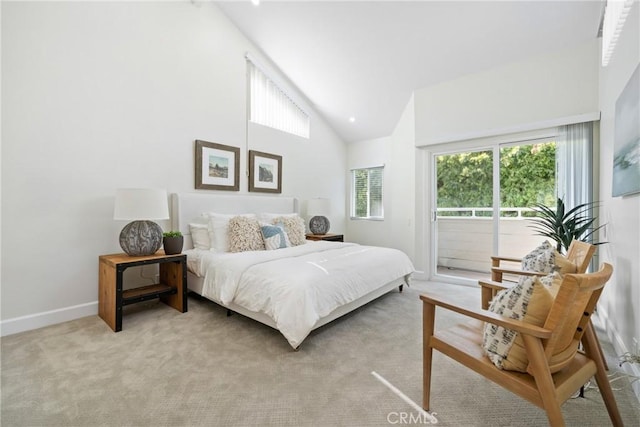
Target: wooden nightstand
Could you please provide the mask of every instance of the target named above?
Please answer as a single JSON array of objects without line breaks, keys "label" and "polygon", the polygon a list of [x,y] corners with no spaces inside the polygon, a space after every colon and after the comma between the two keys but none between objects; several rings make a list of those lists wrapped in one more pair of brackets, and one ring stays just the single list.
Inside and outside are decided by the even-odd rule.
[{"label": "wooden nightstand", "polygon": [[[154,255],[146,256],[130,256],[123,253],[119,254],[103,255],[99,257],[99,316],[116,332],[122,331],[122,308],[127,305],[159,297],[163,302],[181,312],[187,312],[187,279],[186,256],[182,254],[172,255],[165,255],[161,250]],[[130,267],[150,264],[159,264],[159,283],[123,291],[123,272]]]},{"label": "wooden nightstand", "polygon": [[341,234],[335,234],[329,233],[322,235],[306,234],[306,238],[307,240],[318,241],[322,240],[327,241],[334,241],[343,242],[345,237]]}]

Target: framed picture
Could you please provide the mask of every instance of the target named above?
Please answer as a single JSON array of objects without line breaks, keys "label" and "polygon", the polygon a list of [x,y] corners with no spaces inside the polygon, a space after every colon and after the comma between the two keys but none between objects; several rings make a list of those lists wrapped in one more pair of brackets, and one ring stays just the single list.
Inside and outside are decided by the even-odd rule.
[{"label": "framed picture", "polygon": [[612,187],[612,196],[624,196],[640,192],[640,65],[638,65],[620,95],[615,106],[615,129]]},{"label": "framed picture", "polygon": [[239,191],[239,178],[240,148],[199,140],[195,140],[195,188],[199,189]]},{"label": "framed picture", "polygon": [[281,193],[282,175],[282,156],[250,150],[249,153],[249,192]]}]

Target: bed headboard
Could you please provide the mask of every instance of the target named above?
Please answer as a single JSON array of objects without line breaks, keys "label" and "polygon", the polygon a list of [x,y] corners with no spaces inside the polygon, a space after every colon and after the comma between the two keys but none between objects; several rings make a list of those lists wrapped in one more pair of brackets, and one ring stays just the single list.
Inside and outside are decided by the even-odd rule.
[{"label": "bed headboard", "polygon": [[214,212],[223,214],[266,213],[299,213],[297,199],[291,197],[269,196],[240,195],[193,193],[172,193],[171,198],[171,224],[172,230],[180,230],[184,236],[184,249],[193,249],[188,223],[206,223],[208,219],[201,215],[206,212]]}]

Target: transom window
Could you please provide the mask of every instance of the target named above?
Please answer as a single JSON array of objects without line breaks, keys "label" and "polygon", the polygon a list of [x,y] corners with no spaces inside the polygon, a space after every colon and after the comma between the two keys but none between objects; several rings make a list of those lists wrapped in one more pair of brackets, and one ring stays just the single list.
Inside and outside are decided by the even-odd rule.
[{"label": "transom window", "polygon": [[250,121],[256,123],[306,138],[310,137],[310,119],[308,114],[301,108],[271,79],[250,60],[246,59],[249,71]]}]

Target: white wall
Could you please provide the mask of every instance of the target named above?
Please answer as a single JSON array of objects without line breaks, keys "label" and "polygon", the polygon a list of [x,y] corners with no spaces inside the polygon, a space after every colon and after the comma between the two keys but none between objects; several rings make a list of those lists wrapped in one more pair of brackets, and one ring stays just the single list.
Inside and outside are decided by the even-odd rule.
[{"label": "white wall", "polygon": [[[416,128],[416,145],[421,146],[534,129],[536,123],[544,123],[567,117],[597,112],[598,108],[598,42],[594,40],[579,47],[539,56],[421,89],[415,92]],[[531,123],[534,127],[528,128]]]},{"label": "white wall", "polygon": [[[391,247],[404,251],[409,257],[413,259],[415,243],[415,166],[415,138],[414,105],[412,97],[409,101],[394,131],[389,137],[352,143],[348,145],[348,169],[361,168],[384,165],[383,199],[384,203],[384,220],[348,220],[346,238],[351,241],[366,244]],[[348,185],[351,177],[347,175]]]},{"label": "white wall", "polygon": [[[539,56],[421,89],[415,92],[416,146],[426,148],[438,144],[463,143],[510,133],[530,134],[537,129],[566,124],[566,120],[588,116],[590,121],[597,117],[598,105],[598,45],[595,40],[580,47]],[[431,171],[427,149],[419,149],[416,165],[417,186],[425,189],[416,194],[416,234],[425,238],[416,241],[415,259],[416,267],[429,275],[430,240],[433,232],[427,215],[431,208],[427,190],[432,186]]]},{"label": "white wall", "polygon": [[[2,2],[2,293],[1,314],[3,334],[18,331],[21,325],[37,325],[97,313],[98,255],[120,251],[117,235],[124,224],[112,220],[115,189],[121,187],[157,187],[172,192],[194,191],[194,139],[199,139],[241,147],[241,193],[247,193],[246,160],[246,76],[244,53],[257,51],[213,4],[183,2]],[[342,141],[312,112],[312,139],[308,141],[252,126],[248,148],[283,155],[283,194],[304,199],[322,196],[336,200],[331,229],[339,232],[345,229],[344,217],[346,148]]]},{"label": "white wall", "polygon": [[[625,24],[616,49],[608,66],[600,69],[600,107],[602,115],[600,126],[601,139],[600,152],[600,199],[602,203],[601,213],[603,221],[607,223],[606,232],[601,234],[600,239],[610,243],[599,247],[600,261],[611,263],[614,267],[613,276],[602,295],[599,305],[599,314],[606,320],[607,330],[618,354],[633,350],[633,339],[640,340],[640,194],[612,198],[612,181],[615,132],[615,104],[622,90],[640,62],[640,4],[635,2]],[[640,397],[640,384],[636,383],[636,394]],[[636,364],[635,375],[640,375],[640,368]],[[640,126],[640,117],[636,117],[636,126]],[[624,368],[631,368],[630,364],[624,364]]]}]

